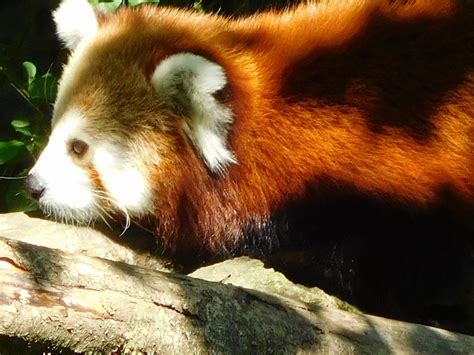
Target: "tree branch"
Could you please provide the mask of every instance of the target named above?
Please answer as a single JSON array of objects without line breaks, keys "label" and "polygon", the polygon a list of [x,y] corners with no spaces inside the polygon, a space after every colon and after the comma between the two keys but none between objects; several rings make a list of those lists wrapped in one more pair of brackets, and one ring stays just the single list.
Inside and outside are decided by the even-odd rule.
[{"label": "tree branch", "polygon": [[4,341],[22,339],[28,342],[46,344],[51,347],[79,352],[90,351],[134,351],[168,353],[200,353],[217,352],[270,353],[321,352],[328,353],[351,352],[378,352],[382,351],[439,353],[444,352],[468,352],[474,349],[474,338],[438,329],[309,305],[305,303],[224,284],[196,279],[177,274],[165,273],[113,261],[73,254],[0,237],[0,334]]}]

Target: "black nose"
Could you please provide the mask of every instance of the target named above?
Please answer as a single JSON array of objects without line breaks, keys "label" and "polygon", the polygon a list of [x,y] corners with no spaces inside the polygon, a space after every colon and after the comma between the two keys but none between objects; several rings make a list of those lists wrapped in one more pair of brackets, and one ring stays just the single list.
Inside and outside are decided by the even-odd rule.
[{"label": "black nose", "polygon": [[43,194],[45,190],[45,186],[43,182],[35,175],[33,174],[29,174],[31,175],[28,175],[25,181],[25,189],[28,194],[35,200],[39,200]]}]

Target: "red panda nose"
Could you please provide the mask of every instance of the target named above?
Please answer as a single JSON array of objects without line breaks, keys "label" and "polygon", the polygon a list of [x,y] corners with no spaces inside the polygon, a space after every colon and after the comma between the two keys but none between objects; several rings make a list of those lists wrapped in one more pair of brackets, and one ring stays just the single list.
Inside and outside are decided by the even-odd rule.
[{"label": "red panda nose", "polygon": [[31,175],[28,175],[25,181],[25,189],[28,194],[35,200],[39,200],[43,194],[45,190],[45,186],[43,182],[35,175],[33,174],[29,174]]}]

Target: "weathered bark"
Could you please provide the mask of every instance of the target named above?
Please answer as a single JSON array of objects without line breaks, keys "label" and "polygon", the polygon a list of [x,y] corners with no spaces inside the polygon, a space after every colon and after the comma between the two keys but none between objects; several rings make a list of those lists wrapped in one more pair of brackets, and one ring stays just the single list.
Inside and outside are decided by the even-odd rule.
[{"label": "weathered bark", "polygon": [[159,251],[153,236],[142,229],[136,228],[122,236],[120,226],[115,225],[109,226],[96,226],[96,228],[68,225],[18,212],[16,213],[0,214],[0,236],[33,244],[61,250],[70,253],[78,253],[89,256],[99,257],[115,261],[119,261],[161,271],[172,271],[181,270],[180,266],[165,258],[159,256]]},{"label": "weathered bark", "polygon": [[[0,236],[32,244],[61,250],[70,253],[98,257],[161,271],[178,271],[182,273],[183,268],[177,264],[159,256],[159,250],[153,251],[158,248],[154,242],[155,237],[138,228],[128,230],[123,236],[118,236],[121,230],[113,231],[108,228],[95,228],[67,225],[20,213],[0,214]],[[270,293],[276,293],[285,297],[300,300],[318,305],[347,308],[347,304],[315,287],[309,288],[292,283],[283,275],[272,269],[265,268],[260,260],[241,257],[198,269],[191,276],[212,281],[218,281]]]},{"label": "weathered bark", "polygon": [[270,353],[321,352],[328,353],[351,352],[422,352],[429,353],[452,352],[468,352],[474,350],[474,338],[433,328],[313,306],[300,302],[259,292],[169,273],[165,273],[128,265],[124,263],[70,254],[5,238],[0,238],[0,333],[4,342],[10,337],[76,351],[138,351],[168,353]]}]

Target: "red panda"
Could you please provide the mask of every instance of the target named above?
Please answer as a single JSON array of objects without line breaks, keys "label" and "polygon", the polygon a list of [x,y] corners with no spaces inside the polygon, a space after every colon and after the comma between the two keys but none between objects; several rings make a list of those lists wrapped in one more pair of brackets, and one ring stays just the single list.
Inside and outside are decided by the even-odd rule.
[{"label": "red panda", "polygon": [[[26,188],[45,212],[60,219],[83,223],[121,214],[153,230],[166,248],[174,253],[229,255],[239,248],[259,248],[266,243],[271,247],[302,233],[302,225],[318,226],[318,215],[334,197],[346,192],[402,206],[414,206],[420,210],[442,203],[447,193],[463,213],[471,218],[474,204],[474,35],[472,2],[449,0],[390,1],[386,0],[327,0],[306,2],[285,11],[271,11],[236,19],[178,9],[147,6],[123,8],[112,14],[97,14],[86,0],[64,0],[54,14],[59,37],[71,52],[59,85],[49,142],[27,179]],[[308,219],[299,219],[291,226],[288,221],[296,204]],[[318,238],[317,231],[311,230],[305,238]]]}]

